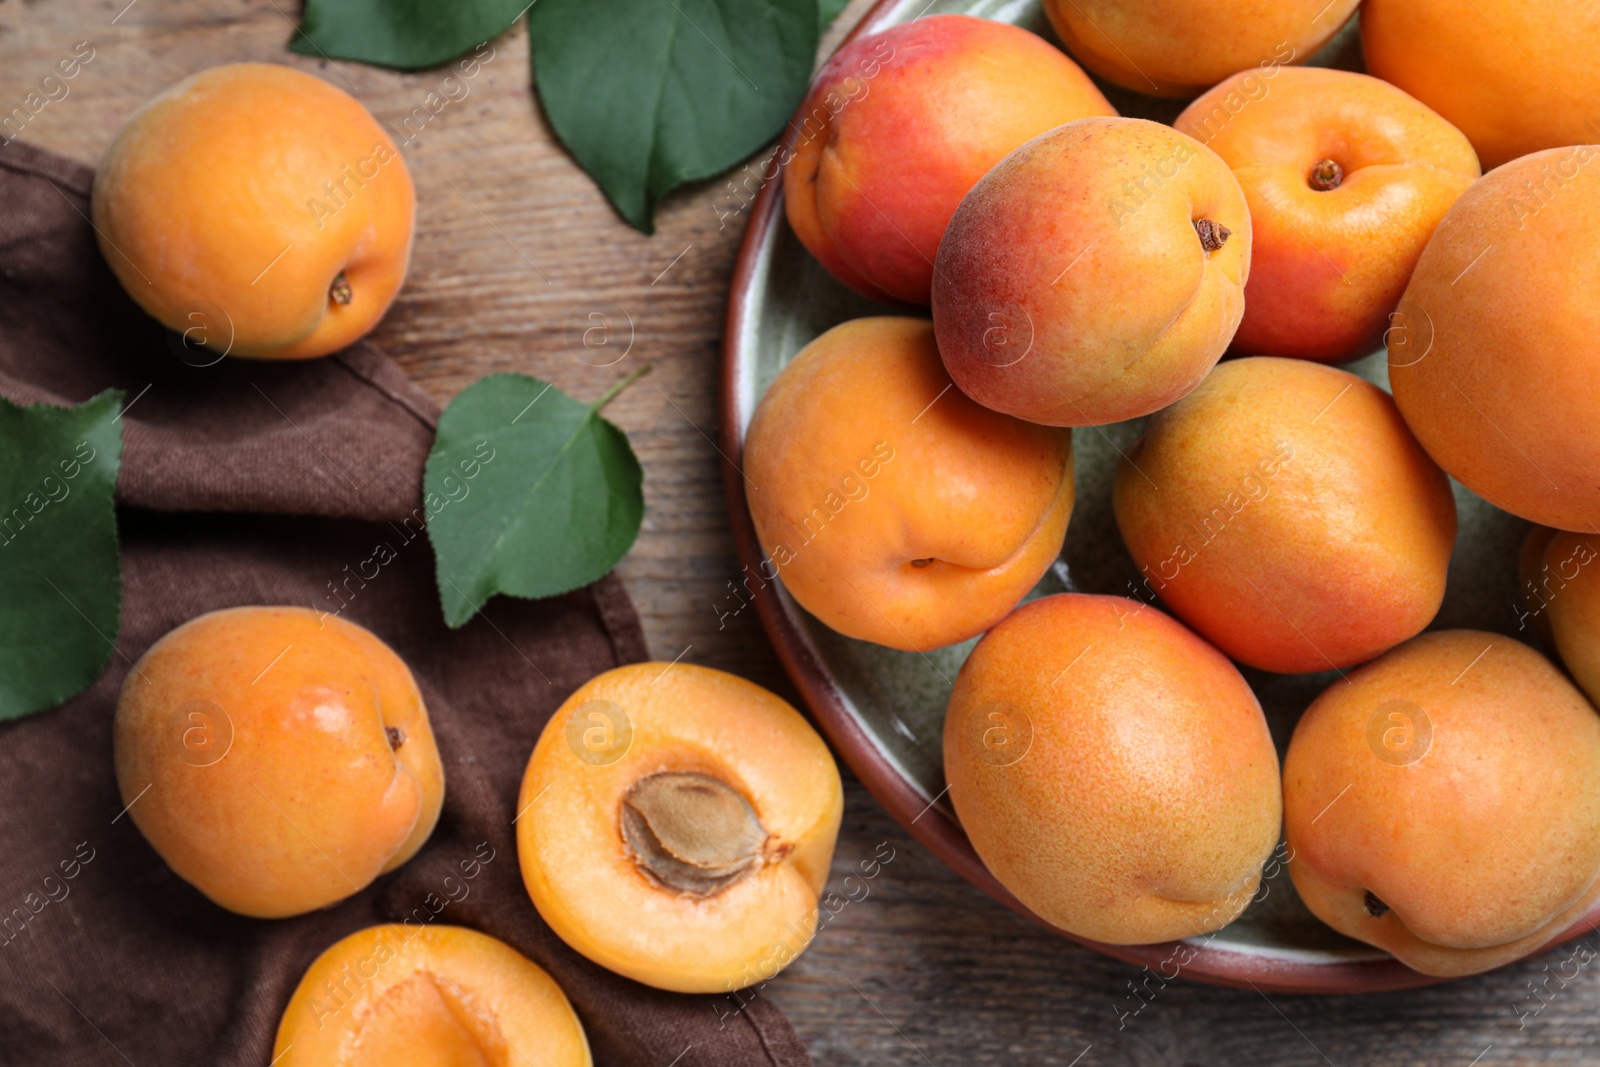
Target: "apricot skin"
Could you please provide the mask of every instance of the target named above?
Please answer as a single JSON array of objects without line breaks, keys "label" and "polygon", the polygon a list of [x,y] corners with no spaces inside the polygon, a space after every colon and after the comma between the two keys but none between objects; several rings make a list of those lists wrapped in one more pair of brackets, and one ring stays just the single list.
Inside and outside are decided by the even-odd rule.
[{"label": "apricot skin", "polygon": [[[1251,220],[1240,184],[1216,153],[1170,127],[1139,119],[1091,118],[1064,125],[1024,145],[991,170],[962,201],[940,247],[931,304],[938,344],[951,377],[965,394],[987,407],[1035,422],[1061,426],[1098,425],[1147,414],[1178,399],[1201,380],[1226,350],[1243,313],[1251,250]],[[1203,218],[1230,231],[1220,248],[1208,253],[1194,227]]]},{"label": "apricot skin", "polygon": [[[540,915],[570,947],[602,966],[653,987],[680,992],[726,992],[769,979],[803,951],[817,927],[818,901],[827,877],[844,804],[838,770],[825,744],[794,708],[762,687],[721,671],[687,664],[643,663],[606,671],[575,691],[546,725],[529,760],[518,801],[518,852],[525,885]],[[704,774],[741,793],[770,835],[765,859],[753,873],[709,898],[681,895],[657,882],[637,864],[624,843],[620,826],[624,797],[639,780],[661,772]]]},{"label": "apricot skin", "polygon": [[1063,123],[1092,115],[1113,115],[1116,111],[1075,63],[1041,38],[1016,26],[963,15],[941,15],[919,19],[846,44],[820,70],[797,123],[799,134],[785,179],[786,209],[790,224],[807,248],[837,279],[870,299],[927,305],[938,243],[962,196],[1002,157],[1029,139]]},{"label": "apricot skin", "polygon": [[1390,382],[1397,405],[1422,445],[1447,472],[1494,505],[1536,523],[1561,529],[1591,531],[1600,526],[1600,403],[1600,259],[1600,145],[1542,151],[1494,169],[1468,189],[1444,217],[1417,264],[1388,336]]},{"label": "apricot skin", "polygon": [[[1429,237],[1449,207],[1480,173],[1476,156],[1466,137],[1426,106],[1390,84],[1360,73],[1320,68],[1284,68],[1263,83],[1254,72],[1233,76],[1194,101],[1173,124],[1217,152],[1239,178],[1251,211],[1253,244],[1244,315],[1232,346],[1242,353],[1344,362],[1375,350]],[[1324,159],[1340,167],[1339,183],[1329,190],[1312,187],[1311,172]],[[1248,102],[1232,111],[1229,98]],[[1250,86],[1266,86],[1252,99]]]},{"label": "apricot skin", "polygon": [[1376,386],[1344,371],[1300,360],[1255,357],[1224,362],[1193,393],[1156,416],[1117,468],[1112,498],[1119,528],[1149,591],[1232,659],[1284,674],[1326,670],[1362,662],[1417,634],[1432,620],[1441,604],[1458,521],[1449,481],[1412,437],[1390,397]]},{"label": "apricot skin", "polygon": [[145,652],[122,686],[113,729],[118,786],[132,820],[173,871],[223,908],[253,917],[274,918],[300,914],[338,902],[410,859],[430,836],[442,804],[444,777],[423,701],[409,670],[393,651],[369,631],[336,617],[294,607],[242,607],[208,613],[174,629]]},{"label": "apricot skin", "polygon": [[1469,137],[1487,169],[1542,149],[1595,142],[1598,136],[1591,124],[1600,113],[1600,10],[1587,0],[1551,0],[1533,5],[1523,0],[1473,0],[1469,7],[1452,0],[1369,0],[1362,6],[1361,25],[1363,49],[1369,72],[1404,89],[1443,115]]},{"label": "apricot skin", "polygon": [[[1434,976],[1457,976],[1495,968],[1540,948],[1579,919],[1600,894],[1600,719],[1581,694],[1541,654],[1509,638],[1472,630],[1425,633],[1334,683],[1308,708],[1295,730],[1284,764],[1284,803],[1290,874],[1309,909],[1337,931],[1389,951],[1409,967]],[[1372,915],[1368,893],[1389,910]]]},{"label": "apricot skin", "polygon": [[829,627],[850,636],[901,649],[929,650],[972,637],[999,620],[1030,590],[1058,556],[1073,503],[1074,486],[1070,434],[985,410],[951,386],[926,320],[879,316],[847,322],[823,334],[795,357],[767,390],[750,424],[744,452],[752,519],[771,568],[799,603]]},{"label": "apricot skin", "polygon": [[1600,699],[1600,535],[1562,532],[1554,535],[1545,547],[1543,561],[1547,579],[1545,609],[1548,619],[1549,636],[1565,666],[1591,700]]},{"label": "apricot skin", "polygon": [[1257,889],[1263,865],[1277,843],[1281,811],[1276,753],[1258,702],[1237,669],[1212,647],[1156,608],[1119,597],[1062,594],[1035,600],[1017,610],[981,640],[956,679],[944,728],[945,770],[952,802],[974,846],[992,873],[1039,917],[1075,935],[1113,944],[1151,943],[1205,934],[1236,919]]},{"label": "apricot skin", "polygon": [[1254,67],[1269,71],[1285,63],[1305,62],[1347,22],[1360,0],[1139,0],[1044,0],[1044,11],[1071,54],[1093,72],[1125,88],[1155,96],[1178,97],[1195,96],[1233,74]]},{"label": "apricot skin", "polygon": [[[407,168],[392,140],[360,103],[337,87],[290,67],[246,62],[210,68],[174,85],[136,111],[117,134],[96,176],[91,209],[103,255],[130,296],[163,325],[184,335],[187,344],[247,358],[290,360],[323,356],[354,343],[377,324],[404,282],[412,240],[414,192]],[[331,293],[341,273],[348,284],[350,300],[340,304]]]},{"label": "apricot skin", "polygon": [[370,927],[345,937],[322,953],[302,977],[280,1022],[273,1052],[275,1067],[404,1067],[411,1064],[457,1067],[590,1067],[592,1061],[583,1028],[562,990],[544,970],[499,940],[460,926],[388,924]]}]

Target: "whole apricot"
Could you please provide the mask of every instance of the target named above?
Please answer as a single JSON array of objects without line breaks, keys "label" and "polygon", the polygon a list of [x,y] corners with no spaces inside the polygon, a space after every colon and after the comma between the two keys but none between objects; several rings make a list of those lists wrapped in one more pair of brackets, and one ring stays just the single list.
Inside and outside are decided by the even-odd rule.
[{"label": "whole apricot", "polygon": [[1600,9],[1586,0],[1474,0],[1464,5],[1453,0],[1368,0],[1361,9],[1361,37],[1368,71],[1416,96],[1462,130],[1474,145],[1485,167],[1493,168],[1529,152],[1600,141],[1594,124],[1600,115]]},{"label": "whole apricot", "polygon": [[1264,669],[1287,673],[1333,669],[1365,661],[1423,630],[1442,603],[1458,520],[1449,481],[1412,437],[1388,393],[1348,372],[1301,360],[1253,356],[1223,363],[1191,394],[1155,416],[1118,466],[1112,491],[1116,520],[1146,588],[1231,658]]},{"label": "whole apricot", "polygon": [[319,357],[350,345],[375,327],[404,282],[412,241],[414,193],[408,170],[393,141],[359,102],[336,86],[290,67],[244,62],[207,69],[170,87],[134,113],[114,139],[95,177],[91,209],[102,252],[124,288],[145,311],[191,344],[246,358],[285,360]]},{"label": "whole apricot", "polygon": [[432,832],[443,802],[443,774],[423,699],[408,668],[390,648],[367,630],[334,616],[296,607],[243,607],[211,612],[181,625],[152,645],[124,681],[113,725],[118,786],[133,822],[173,871],[223,908],[253,917],[276,918],[315,910],[350,896],[414,856]]},{"label": "whole apricot", "polygon": [[473,930],[457,926],[388,924],[370,927],[347,936],[324,951],[302,977],[280,1021],[273,1052],[274,1067],[400,1067],[425,1064],[435,1067],[590,1067],[592,1060],[582,1025],[562,990],[547,972],[503,942]]},{"label": "whole apricot", "polygon": [[1558,532],[1548,527],[1533,525],[1529,530],[1519,551],[1518,566],[1518,578],[1522,594],[1522,606],[1512,605],[1517,614],[1519,636],[1530,644],[1535,642],[1519,632],[1530,629],[1533,636],[1546,651],[1554,649],[1554,638],[1550,627],[1549,602],[1565,584],[1545,563],[1545,550]]},{"label": "whole apricot", "polygon": [[1232,922],[1248,904],[1279,836],[1281,810],[1276,753],[1258,702],[1238,670],[1210,645],[1154,607],[1121,597],[1057,594],[1027,603],[986,634],[963,666],[953,688],[944,728],[944,764],[952,803],[975,849],[996,878],[1043,920],[1078,936],[1115,944],[1150,943],[1201,935]]},{"label": "whole apricot", "polygon": [[605,671],[572,694],[546,725],[529,760],[518,801],[517,838],[523,880],[540,915],[569,946],[600,965],[647,985],[680,992],[726,992],[769,979],[803,951],[817,928],[818,909],[841,819],[843,799],[839,772],[824,742],[794,708],[762,687],[721,671],[685,664],[644,663]]},{"label": "whole apricot", "polygon": [[1387,950],[1410,968],[1439,977],[1486,971],[1535,951],[1568,928],[1600,895],[1600,716],[1548,660],[1527,646],[1497,634],[1458,630],[1423,634],[1335,682],[1311,704],[1296,727],[1284,764],[1284,803],[1290,874],[1301,897],[1315,915],[1343,934]]},{"label": "whole apricot", "polygon": [[1142,0],[1138,4],[1117,0],[1043,0],[1044,11],[1069,51],[1093,72],[1118,85],[1145,94],[1164,97],[1191,97],[1236,73],[1255,67],[1267,73],[1285,64],[1306,61],[1348,21],[1360,0]]},{"label": "whole apricot", "polygon": [[1554,535],[1545,547],[1543,563],[1545,603],[1550,637],[1560,658],[1577,683],[1592,700],[1600,700],[1600,561],[1600,535],[1562,532]]},{"label": "whole apricot", "polygon": [[1075,496],[1070,434],[988,411],[951,386],[927,320],[879,316],[843,323],[810,343],[781,371],[761,400],[749,426],[744,458],[751,513],[761,546],[768,554],[764,577],[780,576],[795,600],[839,633],[897,648],[924,651],[973,637],[1000,619],[1030,590],[1058,556]]},{"label": "whole apricot", "polygon": [[1176,400],[1199,382],[1227,349],[1242,316],[1251,255],[1251,220],[1241,185],[1214,151],[1170,127],[1140,119],[1088,118],[1062,126],[1025,144],[993,168],[963,199],[940,246],[931,305],[939,347],[951,377],[962,391],[987,407],[1036,422],[1060,426],[1098,425],[1147,414]]},{"label": "whole apricot", "polygon": [[796,124],[797,135],[785,182],[786,212],[792,228],[811,253],[839,280],[870,299],[927,305],[939,241],[963,196],[996,162],[1029,139],[1068,121],[1093,115],[1115,115],[1114,108],[1076,64],[1052,45],[1020,27],[964,15],[937,15],[902,24],[846,44],[821,68]]},{"label": "whole apricot", "polygon": [[1465,136],[1434,112],[1396,87],[1367,75],[1324,68],[1284,68],[1265,81],[1254,72],[1235,75],[1196,99],[1173,124],[1217,152],[1238,176],[1251,212],[1253,243],[1244,314],[1232,345],[1244,353],[1344,362],[1375,350],[1425,245],[1446,210],[1480,174],[1476,156]]},{"label": "whole apricot", "polygon": [[1441,221],[1417,265],[1388,335],[1389,378],[1396,403],[1422,445],[1447,472],[1494,505],[1546,527],[1593,532],[1600,518],[1600,358],[1600,198],[1600,144],[1538,152],[1492,170],[1466,191]]}]

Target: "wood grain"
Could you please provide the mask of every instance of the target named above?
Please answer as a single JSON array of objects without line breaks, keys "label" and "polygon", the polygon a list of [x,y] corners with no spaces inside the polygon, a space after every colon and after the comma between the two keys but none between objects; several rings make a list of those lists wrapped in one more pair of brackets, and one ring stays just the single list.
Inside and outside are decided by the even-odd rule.
[{"label": "wood grain", "polygon": [[[525,28],[520,25],[501,39],[466,95],[428,118],[402,148],[419,190],[419,226],[410,281],[374,338],[442,403],[485,373],[517,371],[540,375],[580,398],[593,397],[643,362],[656,369],[612,403],[608,414],[628,431],[646,469],[645,530],[619,570],[640,611],[653,655],[726,668],[791,694],[752,610],[721,619],[718,607],[739,570],[727,530],[720,484],[714,384],[726,288],[743,222],[739,171],[669,197],[651,238],[630,230],[555,143],[531,93]],[[1142,974],[1039,931],[956,878],[895,825],[852,780],[833,889],[881,847],[895,855],[830,922],[806,956],[760,991],[784,1007],[821,1067],[852,1065],[1337,1064],[1479,1065],[1600,1063],[1600,979],[1586,971],[1561,984],[1569,949],[1493,974],[1408,994],[1320,999],[1281,997],[1149,980],[1141,1002],[1129,990]],[[92,164],[129,111],[178,78],[216,63],[255,60],[300,65],[352,91],[388,126],[413,115],[447,72],[400,74],[351,63],[305,60],[286,50],[299,5],[276,0],[0,0],[0,114],[14,109],[78,40],[93,44],[94,59],[24,129],[22,137]],[[583,345],[593,312],[609,317],[608,348]],[[841,25],[864,12],[868,0],[854,0]],[[1549,983],[1541,1002],[1529,982]]]}]

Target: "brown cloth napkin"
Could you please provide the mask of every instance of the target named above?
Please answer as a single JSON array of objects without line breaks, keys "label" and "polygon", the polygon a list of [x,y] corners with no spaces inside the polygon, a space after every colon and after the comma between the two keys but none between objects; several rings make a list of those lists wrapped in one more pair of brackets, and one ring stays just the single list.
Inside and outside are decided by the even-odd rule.
[{"label": "brown cloth napkin", "polygon": [[[181,359],[163,331],[127,298],[101,260],[87,216],[90,170],[15,141],[0,150],[0,393],[17,402],[78,403],[110,385],[125,389],[125,453],[118,486],[124,583],[121,625],[110,664],[93,687],[60,707],[0,727],[0,1064],[265,1067],[282,1008],[309,963],[337,939],[373,922],[464,924],[501,938],[546,968],[573,1000],[598,1064],[631,1067],[805,1067],[810,1060],[783,1015],[767,1001],[675,995],[647,988],[599,968],[566,947],[539,918],[521,883],[512,824],[521,772],[542,725],[569,693],[599,671],[647,657],[637,617],[615,576],[547,602],[495,599],[481,616],[454,633],[442,624],[430,545],[404,519],[421,507],[421,473],[438,410],[378,348],[364,343],[328,359],[287,366],[228,360],[203,368]],[[169,629],[207,610],[256,603],[314,606],[367,626],[395,648],[415,672],[431,716],[448,780],[443,815],[430,841],[413,861],[332,909],[288,920],[256,921],[223,911],[170,872],[124,813],[112,770],[111,725],[116,695],[132,662]],[[371,561],[382,544],[396,557],[379,568]]]}]

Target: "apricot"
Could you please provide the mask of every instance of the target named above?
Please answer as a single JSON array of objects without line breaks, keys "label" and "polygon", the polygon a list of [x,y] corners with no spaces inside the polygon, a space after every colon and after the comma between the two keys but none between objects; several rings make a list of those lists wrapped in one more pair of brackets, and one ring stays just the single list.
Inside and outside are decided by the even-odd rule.
[{"label": "apricot", "polygon": [[1560,532],[1550,539],[1543,554],[1546,602],[1550,637],[1560,658],[1581,689],[1593,700],[1600,700],[1600,562],[1600,535]]},{"label": "apricot", "polygon": [[1003,617],[1035,584],[1059,554],[1075,496],[1070,434],[1026,423],[985,409],[952,387],[926,320],[877,316],[843,323],[810,343],[781,371],[761,400],[749,426],[744,458],[751,513],[760,543],[769,556],[763,575],[780,577],[796,600],[823,623],[846,635],[901,649],[924,651],[973,637]]},{"label": "apricot", "polygon": [[403,284],[411,249],[414,207],[412,180],[394,143],[359,101],[321,79],[285,66],[244,62],[207,69],[170,87],[136,111],[116,135],[94,179],[92,213],[103,256],[129,294],[147,313],[194,344],[241,357],[280,360],[315,358],[345,348],[373,329]]},{"label": "apricot", "polygon": [[1477,158],[1465,136],[1420,102],[1385,82],[1359,73],[1321,68],[1288,68],[1276,71],[1268,83],[1252,71],[1229,78],[1191,103],[1173,125],[1216,151],[1240,180],[1251,213],[1253,241],[1244,315],[1232,344],[1239,352],[1343,362],[1375,350],[1425,245],[1446,210],[1479,174]]},{"label": "apricot", "polygon": [[1029,139],[1066,122],[1093,115],[1115,115],[1115,110],[1075,62],[1034,34],[1013,25],[962,15],[924,17],[845,44],[821,69],[803,107],[785,183],[786,212],[792,228],[808,249],[837,279],[870,299],[927,305],[938,244],[962,197],[996,162]]},{"label": "apricot", "polygon": [[444,776],[422,697],[407,666],[374,634],[340,618],[297,607],[239,607],[201,615],[164,635],[142,656],[122,686],[114,721],[114,757],[119,790],[133,822],[172,870],[220,906],[244,915],[270,919],[304,913],[342,900],[409,860],[427,840],[439,816]]},{"label": "apricot", "polygon": [[1044,12],[1072,55],[1093,72],[1122,87],[1160,97],[1191,97],[1236,73],[1255,67],[1270,73],[1283,64],[1306,61],[1348,21],[1360,0],[1146,0],[1132,5],[1123,0],[1044,0]]},{"label": "apricot", "polygon": [[1518,566],[1518,579],[1522,594],[1522,605],[1520,609],[1512,605],[1517,614],[1519,636],[1530,644],[1535,643],[1520,631],[1531,629],[1533,636],[1545,650],[1554,649],[1554,640],[1549,621],[1548,602],[1565,583],[1557,577],[1545,563],[1545,550],[1558,532],[1548,527],[1534,525],[1529,530],[1519,551]]},{"label": "apricot", "polygon": [[1279,840],[1280,806],[1277,757],[1260,705],[1238,670],[1206,642],[1154,607],[1119,597],[1060,593],[1030,602],[1011,614],[980,641],[955,680],[944,727],[944,762],[951,800],[974,847],[994,876],[1043,920],[1077,936],[1114,944],[1150,943],[1205,934],[1235,920],[1256,891],[1263,865]]},{"label": "apricot", "polygon": [[324,951],[302,977],[280,1021],[273,1052],[274,1067],[403,1067],[414,1064],[435,1067],[589,1067],[592,1061],[582,1025],[562,990],[547,972],[501,941],[462,926],[389,924],[370,927],[345,937]]},{"label": "apricot", "polygon": [[521,870],[531,899],[544,919],[568,945],[594,962],[639,982],[677,992],[726,992],[771,978],[804,950],[817,928],[817,903],[826,881],[843,809],[839,772],[825,744],[794,708],[762,687],[718,670],[685,664],[644,663],[606,671],[575,691],[545,726],[529,760],[518,801],[517,836]]},{"label": "apricot", "polygon": [[1443,219],[1419,260],[1388,335],[1389,375],[1395,401],[1416,436],[1440,467],[1491,503],[1537,524],[1592,533],[1600,522],[1600,402],[1600,306],[1593,297],[1600,288],[1600,145],[1537,152],[1491,171],[1465,192]]},{"label": "apricot", "polygon": [[987,407],[1035,422],[1061,426],[1099,425],[1147,414],[1176,400],[1201,380],[1226,349],[1242,316],[1251,255],[1251,219],[1240,184],[1214,151],[1167,126],[1140,119],[1090,118],[1067,124],[1027,143],[994,167],[964,198],[939,249],[931,306],[938,340],[949,374],[963,392]]},{"label": "apricot", "polygon": [[1302,360],[1253,356],[1223,363],[1191,394],[1157,415],[1119,465],[1113,482],[1113,505],[1120,530],[1145,584],[1179,617],[1235,660],[1268,670],[1287,673],[1327,670],[1365,661],[1423,630],[1441,605],[1458,520],[1449,481],[1412,437],[1388,393],[1351,373]]},{"label": "apricot", "polygon": [[1405,90],[1439,112],[1468,136],[1486,167],[1497,167],[1515,158],[1542,149],[1600,141],[1594,123],[1600,116],[1600,10],[1586,0],[1551,0],[1533,5],[1521,0],[1473,0],[1467,7],[1453,0],[1370,0],[1362,7],[1361,32],[1367,70]]},{"label": "apricot", "polygon": [[1310,911],[1339,932],[1389,951],[1409,967],[1429,975],[1455,976],[1487,970],[1527,955],[1565,931],[1600,895],[1600,716],[1548,660],[1527,646],[1497,634],[1457,630],[1425,633],[1335,682],[1311,704],[1297,725],[1284,762],[1284,809],[1291,878]]}]

